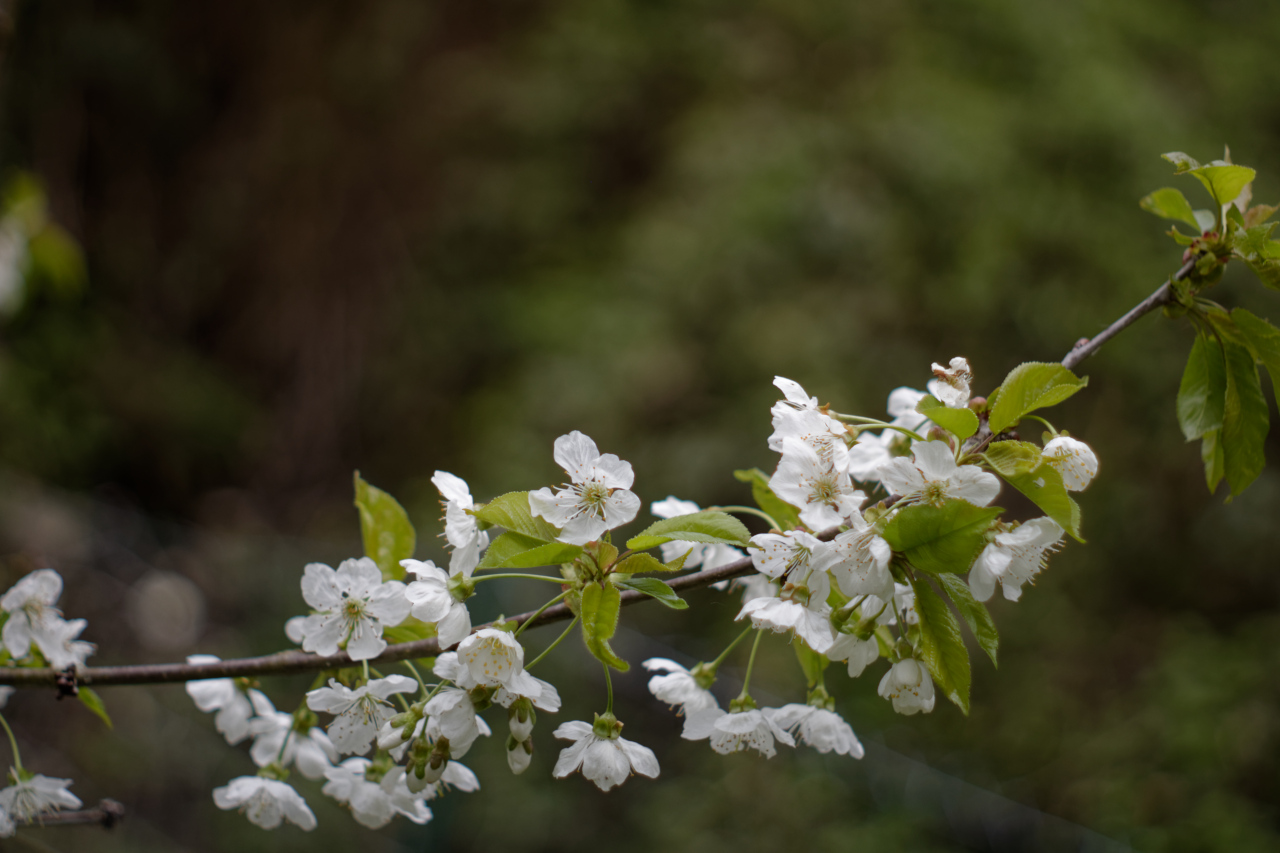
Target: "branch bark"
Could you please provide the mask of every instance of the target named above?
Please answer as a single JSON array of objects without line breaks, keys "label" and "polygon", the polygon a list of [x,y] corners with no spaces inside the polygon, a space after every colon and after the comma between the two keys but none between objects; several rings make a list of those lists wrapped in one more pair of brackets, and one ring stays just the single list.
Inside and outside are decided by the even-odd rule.
[{"label": "branch bark", "polygon": [[[105,686],[172,683],[214,678],[291,674],[341,668],[356,665],[346,653],[324,657],[298,650],[291,650],[265,656],[229,660],[207,664],[164,664],[82,668],[76,674],[76,683],[83,686]],[[1196,267],[1192,258],[1152,294],[1093,338],[1080,341],[1062,360],[1062,365],[1070,370],[1098,350],[1105,343],[1146,314],[1173,301],[1172,283],[1186,278]],[[667,582],[676,591],[698,588],[746,574],[752,570],[752,560],[745,558],[717,568],[685,575]],[[53,669],[0,668],[0,684],[18,687],[54,687],[61,673]],[[391,645],[369,664],[376,664],[437,655],[442,651],[435,638]],[[565,603],[559,603],[539,613],[531,611],[511,617],[509,621],[533,627],[570,618],[573,614]],[[622,604],[632,604],[647,598],[637,591],[628,590],[621,593]],[[820,538],[830,539],[838,532],[833,529],[823,533]]]},{"label": "branch bark", "polygon": [[67,825],[100,824],[104,829],[111,829],[124,818],[125,807],[116,800],[104,799],[94,808],[71,811],[59,811],[42,815],[28,823],[18,825],[24,828],[34,828]]}]

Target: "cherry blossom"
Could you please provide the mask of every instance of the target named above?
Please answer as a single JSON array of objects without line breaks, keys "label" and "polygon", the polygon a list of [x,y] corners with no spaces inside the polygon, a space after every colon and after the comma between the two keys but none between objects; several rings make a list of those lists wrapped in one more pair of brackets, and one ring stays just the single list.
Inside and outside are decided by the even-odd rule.
[{"label": "cherry blossom", "polygon": [[577,430],[556,439],[554,446],[554,458],[569,475],[571,483],[555,494],[545,487],[529,494],[530,511],[562,530],[559,540],[569,544],[584,545],[599,538],[606,532],[634,519],[640,507],[640,499],[629,490],[634,481],[634,474],[630,463],[620,460],[615,454],[600,454],[594,441]]},{"label": "cherry blossom", "polygon": [[336,654],[343,645],[353,660],[365,660],[378,656],[388,645],[382,638],[383,628],[397,625],[409,615],[410,603],[405,597],[405,585],[397,581],[382,582],[380,569],[370,557],[342,561],[337,571],[324,564],[314,563],[306,565],[301,584],[304,599],[316,612],[302,623],[303,650],[327,656]]},{"label": "cherry blossom", "polygon": [[936,363],[931,365],[936,381],[930,383],[930,390],[937,399],[950,408],[960,408],[966,405],[970,397],[970,384],[973,378],[972,372],[966,359],[962,357],[951,358],[948,368]]},{"label": "cherry blossom", "polygon": [[418,687],[417,681],[401,675],[390,675],[385,678],[375,679],[353,690],[331,678],[328,686],[307,692],[307,704],[312,710],[332,714],[335,718],[328,727],[329,739],[341,754],[364,753],[373,742],[380,727],[395,714],[388,700],[393,693],[414,692]]},{"label": "cherry blossom", "polygon": [[225,786],[214,789],[213,798],[216,805],[223,810],[240,809],[251,822],[265,829],[275,829],[286,819],[308,832],[316,827],[315,816],[300,794],[285,782],[259,776],[243,776],[232,780]]},{"label": "cherry blossom", "polygon": [[770,708],[745,710],[728,713],[718,708],[697,711],[687,716],[681,735],[686,740],[696,740],[709,739],[712,749],[719,754],[728,754],[750,748],[759,752],[767,758],[772,758],[776,753],[774,746],[775,740],[790,746],[795,746],[794,738],[776,721],[777,709]]},{"label": "cherry blossom", "polygon": [[842,524],[847,517],[856,513],[867,497],[864,493],[854,488],[848,474],[829,460],[824,460],[812,446],[796,438],[788,437],[783,440],[783,453],[776,472],[769,482],[770,489],[781,499],[799,508],[801,521],[812,530],[819,531]]},{"label": "cherry blossom", "polygon": [[777,710],[774,719],[778,726],[798,736],[800,740],[822,753],[834,752],[858,759],[864,757],[864,749],[851,728],[845,720],[833,711],[811,705],[789,704]]},{"label": "cherry blossom", "polygon": [[980,554],[969,573],[969,585],[975,599],[986,602],[992,596],[996,582],[1000,583],[1005,598],[1013,602],[1020,599],[1022,585],[1030,581],[1044,568],[1048,553],[1052,552],[1063,537],[1064,529],[1047,516],[1024,523],[1010,531],[996,534]]},{"label": "cherry blossom", "polygon": [[399,563],[418,578],[406,587],[405,596],[411,607],[411,614],[421,621],[436,625],[439,643],[442,648],[447,648],[466,638],[471,630],[470,614],[463,602],[456,597],[450,585],[450,576],[432,562],[407,559]]},{"label": "cherry blossom", "polygon": [[480,554],[489,544],[489,535],[487,531],[480,530],[476,518],[467,511],[475,507],[468,485],[464,480],[448,472],[436,470],[431,481],[446,500],[445,511],[445,538],[454,550],[451,558],[450,571],[469,578],[478,562]]},{"label": "cherry blossom", "polygon": [[933,710],[936,697],[932,680],[926,668],[919,662],[911,658],[906,658],[896,663],[883,677],[878,687],[878,692],[881,697],[891,700],[895,712],[905,715],[913,715],[920,712],[928,713]]},{"label": "cherry blossom", "polygon": [[16,823],[27,823],[59,809],[76,809],[81,807],[82,801],[67,790],[73,780],[48,777],[39,774],[29,775],[12,769],[13,784],[0,791],[0,811],[9,821],[2,827],[8,829],[7,834],[0,828],[0,836],[12,836]]},{"label": "cherry blossom", "polygon": [[1086,443],[1066,436],[1059,436],[1049,441],[1045,446],[1043,452],[1045,459],[1062,477],[1065,488],[1070,491],[1080,491],[1087,487],[1097,473],[1099,466],[1096,454]]},{"label": "cherry blossom", "polygon": [[[207,713],[216,710],[215,727],[231,745],[239,743],[251,733],[250,720],[256,713],[275,713],[274,707],[268,698],[258,690],[245,686],[243,681],[226,678],[191,680],[184,687],[200,711]],[[210,655],[189,655],[186,660],[191,664],[219,663],[220,658]]]},{"label": "cherry blossom", "polygon": [[684,715],[695,711],[720,707],[714,696],[698,678],[694,673],[677,663],[666,658],[652,658],[645,661],[643,665],[647,671],[659,673],[649,680],[648,687],[651,693],[659,700],[678,707],[677,714]]},{"label": "cherry blossom", "polygon": [[958,466],[948,443],[939,440],[913,444],[911,460],[896,457],[879,470],[880,481],[894,493],[907,500],[941,506],[947,499],[963,499],[977,506],[987,506],[1000,491],[1000,484],[996,476],[973,465]]},{"label": "cherry blossom", "polygon": [[612,715],[598,716],[595,726],[579,720],[562,723],[553,733],[556,738],[575,742],[562,750],[552,773],[555,778],[563,778],[580,769],[584,777],[593,782],[604,792],[625,781],[633,772],[651,778],[656,778],[661,770],[653,750],[619,736],[621,725],[612,720]]}]

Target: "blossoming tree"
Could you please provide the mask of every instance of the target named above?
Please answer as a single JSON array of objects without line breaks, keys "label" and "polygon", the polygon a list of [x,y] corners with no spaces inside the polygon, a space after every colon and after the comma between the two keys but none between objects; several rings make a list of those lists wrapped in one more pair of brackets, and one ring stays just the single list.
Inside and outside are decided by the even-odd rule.
[{"label": "blossoming tree", "polygon": [[[1059,363],[1022,363],[993,388],[962,355],[934,365],[923,390],[902,387],[888,393],[887,418],[842,412],[780,376],[768,446],[780,455],[775,471],[737,470],[755,505],[708,507],[674,496],[649,503],[655,521],[625,540],[616,531],[642,514],[632,466],[576,430],[553,440],[552,454],[569,481],[476,501],[463,477],[439,470],[432,479],[442,498],[449,565],[415,559],[416,532],[396,499],[355,476],[355,489],[365,553],[333,567],[312,562],[301,573],[299,613],[283,626],[297,650],[228,662],[195,652],[181,665],[90,667],[85,619],[66,619],[57,607],[63,581],[51,568],[31,572],[0,597],[2,701],[17,687],[41,687],[74,696],[107,720],[96,685],[180,682],[230,745],[246,744],[249,772],[211,790],[214,803],[270,830],[288,822],[309,831],[318,825],[306,797],[327,796],[344,805],[359,824],[376,830],[399,816],[419,824],[431,820],[429,802],[449,791],[477,792],[481,781],[461,760],[497,730],[513,774],[534,769],[537,713],[558,714],[562,696],[536,667],[574,634],[600,663],[601,702],[593,720],[562,720],[550,735],[565,742],[549,772],[558,779],[578,772],[605,792],[637,776],[661,778],[660,756],[623,734],[626,710],[615,706],[612,678],[632,668],[611,646],[626,604],[651,600],[675,610],[688,609],[680,591],[710,585],[739,600],[743,631],[717,656],[688,667],[664,657],[643,661],[652,697],[682,717],[681,736],[723,753],[750,750],[772,759],[778,743],[861,759],[864,749],[827,688],[828,672],[878,677],[876,692],[903,716],[935,712],[939,694],[965,714],[970,710],[971,662],[965,634],[995,663],[1000,635],[986,604],[997,592],[1016,602],[1069,539],[1083,543],[1081,510],[1073,497],[1099,476],[1100,462],[1089,444],[1051,423],[1048,411],[1089,386],[1075,369],[1110,338],[1155,308],[1189,322],[1195,335],[1177,399],[1177,418],[1187,440],[1200,440],[1207,487],[1238,495],[1260,474],[1269,419],[1258,366],[1280,387],[1280,329],[1242,308],[1230,310],[1204,296],[1232,259],[1247,265],[1270,289],[1280,289],[1280,241],[1271,239],[1273,206],[1250,203],[1254,170],[1222,160],[1203,165],[1180,153],[1165,157],[1207,189],[1214,206],[1196,211],[1178,189],[1160,189],[1141,201],[1143,208],[1176,223],[1169,233],[1184,249],[1181,267],[1151,296],[1099,335],[1081,342]],[[0,792],[0,838],[27,824],[115,819],[119,808],[81,809],[70,780],[48,778],[24,767],[13,732],[0,715],[12,749],[11,784]],[[766,642],[790,643],[808,688],[801,701],[763,708],[750,692],[757,651]],[[495,582],[554,586],[537,610],[475,626],[467,602]],[[291,710],[278,710],[256,685],[259,678],[294,672],[315,672],[315,682]],[[716,691],[718,668],[733,655],[747,660],[741,690],[722,707]],[[1038,509],[1034,517],[1014,519],[998,501],[1016,493]],[[568,623],[549,641],[525,632],[551,623]],[[753,535],[740,516],[765,529]]]}]

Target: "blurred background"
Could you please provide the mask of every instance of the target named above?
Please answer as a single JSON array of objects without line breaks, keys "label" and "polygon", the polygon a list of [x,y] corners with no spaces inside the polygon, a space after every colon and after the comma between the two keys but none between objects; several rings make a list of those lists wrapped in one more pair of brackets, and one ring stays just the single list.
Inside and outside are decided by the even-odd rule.
[{"label": "blurred background", "polygon": [[[1145,296],[1179,265],[1180,251],[1136,201],[1154,188],[1176,184],[1200,207],[1208,198],[1157,156],[1172,149],[1257,167],[1256,201],[1280,201],[1280,6],[1259,0],[1027,3],[1016,0],[724,0],[188,3],[30,0],[4,3],[0,161],[6,217],[0,233],[0,582],[50,564],[66,577],[63,611],[88,620],[97,664],[176,660],[193,651],[236,657],[284,648],[283,620],[304,610],[297,584],[304,564],[358,554],[351,471],[401,498],[419,529],[419,558],[441,558],[435,468],[463,475],[478,498],[559,482],[551,442],[573,428],[635,465],[639,496],[740,504],[750,497],[732,469],[776,464],[765,445],[777,373],[844,410],[879,416],[893,387],[924,387],[930,362],[966,355],[984,392],[1023,360],[1055,360]],[[874,693],[883,664],[852,683],[836,667],[827,682],[869,752],[863,761],[786,749],[770,761],[679,741],[679,720],[648,696],[640,671],[618,679],[628,736],[657,750],[663,774],[603,795],[580,777],[552,783],[554,716],[542,715],[533,768],[513,779],[496,736],[466,756],[485,789],[435,802],[436,821],[367,832],[301,781],[322,829],[262,831],[212,805],[210,789],[254,770],[244,749],[229,748],[178,686],[102,689],[115,729],[43,692],[22,691],[8,706],[30,768],[69,778],[86,803],[113,796],[130,810],[123,826],[23,832],[38,849],[124,851],[465,850],[776,850],[802,843],[823,850],[1273,850],[1280,846],[1280,584],[1276,579],[1280,474],[1273,467],[1229,507],[1205,492],[1197,446],[1183,444],[1172,406],[1192,330],[1157,316],[1144,320],[1082,367],[1093,382],[1053,418],[1099,451],[1102,476],[1081,498],[1089,546],[1069,545],[1019,604],[992,603],[1003,641],[999,671],[975,655],[972,716],[941,702],[930,716],[899,718]],[[703,590],[683,615],[650,604],[626,611],[623,657],[712,658],[733,633],[734,600]],[[573,642],[547,666],[567,701],[558,719],[589,719],[602,700],[598,666]],[[803,701],[803,681],[784,644],[772,644],[753,683],[762,702]],[[1280,299],[1233,268],[1219,297],[1280,321]],[[481,617],[539,604],[538,591],[478,600]],[[295,707],[307,678],[263,684],[282,709]],[[723,698],[736,694],[740,660],[724,669]]]}]

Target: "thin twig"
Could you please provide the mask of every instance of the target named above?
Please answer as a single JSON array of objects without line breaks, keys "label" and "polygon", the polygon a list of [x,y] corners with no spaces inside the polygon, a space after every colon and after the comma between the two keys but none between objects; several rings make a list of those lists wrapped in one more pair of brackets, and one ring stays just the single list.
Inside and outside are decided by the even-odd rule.
[{"label": "thin twig", "polygon": [[1159,307],[1169,304],[1174,299],[1172,282],[1185,279],[1195,268],[1195,258],[1185,263],[1172,277],[1148,297],[1092,339],[1082,339],[1064,358],[1061,363],[1063,367],[1071,369],[1091,355],[1105,343],[1144,315]]},{"label": "thin twig", "polygon": [[124,818],[125,807],[116,800],[104,799],[94,808],[72,811],[59,811],[41,815],[30,822],[19,826],[33,828],[66,825],[98,824],[107,829],[111,829]]}]

